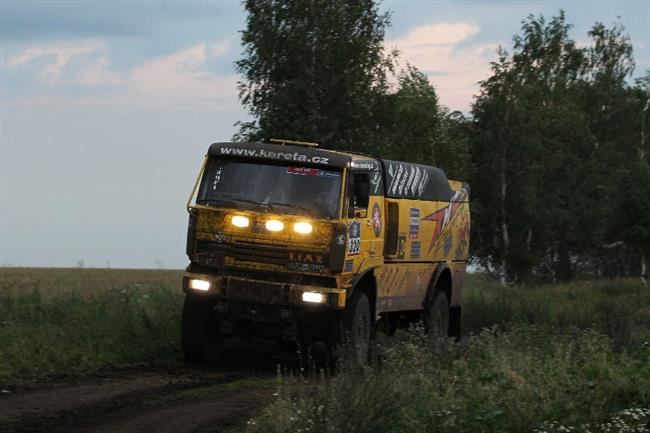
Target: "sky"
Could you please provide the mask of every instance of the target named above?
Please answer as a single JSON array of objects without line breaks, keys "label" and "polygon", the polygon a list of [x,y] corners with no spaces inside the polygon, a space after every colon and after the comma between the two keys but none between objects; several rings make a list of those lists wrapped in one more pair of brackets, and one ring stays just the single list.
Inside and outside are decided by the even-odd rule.
[{"label": "sky", "polygon": [[[238,100],[234,62],[241,57],[240,32],[247,18],[240,1],[22,1],[0,0],[0,266],[77,266],[81,260],[86,267],[143,268],[180,268],[185,267],[186,201],[209,143],[229,140],[236,130],[235,123],[249,118]],[[386,46],[400,49],[402,63],[411,63],[426,74],[438,93],[441,103],[453,110],[468,112],[479,81],[489,76],[489,64],[500,45],[508,49],[524,18],[531,13],[550,17],[564,9],[575,40],[585,44],[587,31],[597,21],[623,24],[633,43],[638,77],[650,68],[650,1],[383,1],[381,8],[392,13],[392,26],[386,34]]]}]

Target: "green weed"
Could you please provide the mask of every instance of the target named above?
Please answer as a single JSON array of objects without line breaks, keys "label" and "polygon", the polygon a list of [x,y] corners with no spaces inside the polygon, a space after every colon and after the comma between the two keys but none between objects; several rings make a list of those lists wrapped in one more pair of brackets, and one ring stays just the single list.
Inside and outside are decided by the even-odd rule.
[{"label": "green weed", "polygon": [[[66,269],[35,270],[32,276],[26,269],[12,270],[3,269],[0,299],[0,385],[39,381],[48,377],[87,374],[99,369],[119,367],[141,363],[179,358],[178,341],[182,293],[180,289],[180,273],[176,271],[81,270],[81,275]],[[36,283],[31,288],[24,282],[30,280]]]},{"label": "green weed", "polygon": [[247,424],[246,432],[424,432],[582,432],[645,431],[650,416],[650,354],[649,291],[631,281],[590,282],[536,287],[502,287],[486,281],[470,279],[463,306],[466,336],[461,342],[443,341],[431,342],[418,326],[395,337],[378,339],[375,349],[377,363],[362,369],[344,366],[334,378],[305,380],[300,377],[280,375],[275,402]]}]

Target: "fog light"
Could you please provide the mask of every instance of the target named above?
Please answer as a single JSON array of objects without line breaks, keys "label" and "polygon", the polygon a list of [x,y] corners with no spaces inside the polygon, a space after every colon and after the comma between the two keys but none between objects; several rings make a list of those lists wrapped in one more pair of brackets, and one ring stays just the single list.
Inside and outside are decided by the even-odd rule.
[{"label": "fog light", "polygon": [[244,228],[249,226],[250,225],[250,221],[248,217],[236,215],[232,217],[231,221],[233,225],[240,228]]},{"label": "fog light", "polygon": [[311,224],[307,222],[296,222],[293,226],[293,228],[296,233],[303,234],[309,234],[311,233],[313,229],[312,224]]},{"label": "fog light", "polygon": [[189,282],[189,288],[201,291],[208,291],[210,287],[210,282],[208,281],[196,279],[190,279]]},{"label": "fog light", "polygon": [[282,231],[284,228],[284,223],[278,220],[269,220],[267,221],[266,222],[266,229],[270,231],[277,232]]},{"label": "fog light", "polygon": [[324,299],[324,295],[322,293],[314,292],[304,292],[302,295],[302,300],[305,302],[318,303],[322,303]]}]

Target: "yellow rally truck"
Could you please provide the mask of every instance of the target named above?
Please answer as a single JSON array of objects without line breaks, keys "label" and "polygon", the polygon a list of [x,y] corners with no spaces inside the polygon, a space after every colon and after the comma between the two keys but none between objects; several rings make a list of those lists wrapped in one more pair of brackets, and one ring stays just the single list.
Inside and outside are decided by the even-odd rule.
[{"label": "yellow rally truck", "polygon": [[429,335],[459,337],[461,312],[460,299],[467,262],[470,230],[469,185],[448,179],[440,168],[319,149],[314,144],[274,139],[272,143],[212,143],[187,204],[189,215],[186,251],[190,261],[182,281],[185,294],[182,321],[182,344],[186,359],[195,362],[207,361],[222,354],[224,338],[257,336],[306,346],[321,341],[332,347],[344,337],[350,341],[359,362],[367,357],[370,339],[377,329],[391,334],[400,325],[423,319]]}]

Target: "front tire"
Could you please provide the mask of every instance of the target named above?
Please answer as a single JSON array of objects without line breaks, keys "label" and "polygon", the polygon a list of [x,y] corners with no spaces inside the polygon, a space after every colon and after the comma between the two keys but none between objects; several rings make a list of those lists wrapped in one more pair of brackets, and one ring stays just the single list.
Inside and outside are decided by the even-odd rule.
[{"label": "front tire", "polygon": [[348,301],[348,307],[344,313],[343,324],[343,329],[344,341],[350,345],[353,361],[360,366],[368,364],[371,331],[372,327],[371,310],[367,295],[359,291],[355,291]]},{"label": "front tire", "polygon": [[193,363],[218,363],[221,361],[223,349],[223,339],[219,332],[219,322],[216,313],[213,308],[209,298],[194,296],[186,294],[183,307],[181,329],[181,339],[183,352],[186,360]]}]

